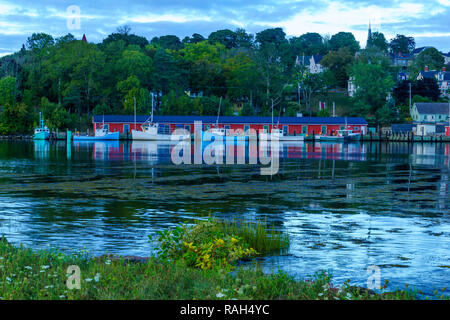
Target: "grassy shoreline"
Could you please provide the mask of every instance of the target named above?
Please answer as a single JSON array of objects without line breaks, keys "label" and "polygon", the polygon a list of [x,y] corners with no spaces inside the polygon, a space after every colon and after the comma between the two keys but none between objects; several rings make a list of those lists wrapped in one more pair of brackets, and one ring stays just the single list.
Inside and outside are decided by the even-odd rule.
[{"label": "grassy shoreline", "polygon": [[[409,300],[417,298],[417,292],[409,289],[380,294],[346,283],[339,287],[333,286],[331,276],[321,271],[312,276],[301,280],[282,272],[266,274],[257,268],[253,269],[236,266],[236,262],[244,258],[249,259],[262,254],[264,247],[269,246],[271,250],[264,252],[285,250],[289,243],[284,234],[275,232],[262,225],[234,224],[208,221],[192,225],[185,225],[161,232],[157,240],[160,246],[156,256],[145,259],[129,259],[119,256],[92,257],[86,252],[67,254],[54,249],[36,251],[22,246],[13,246],[2,237],[0,241],[0,300],[133,300],[137,299],[154,300],[228,300],[232,299],[259,300],[315,300],[319,299],[332,300]],[[70,290],[67,285],[69,266],[77,266],[80,271],[80,288]],[[259,252],[248,246],[249,242],[258,248]]]}]

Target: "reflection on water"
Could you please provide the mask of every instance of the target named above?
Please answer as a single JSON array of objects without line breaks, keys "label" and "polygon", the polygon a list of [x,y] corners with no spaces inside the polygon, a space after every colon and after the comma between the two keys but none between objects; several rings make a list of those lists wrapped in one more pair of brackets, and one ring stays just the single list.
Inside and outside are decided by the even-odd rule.
[{"label": "reflection on water", "polygon": [[[66,142],[51,143],[44,141],[30,142],[0,142],[0,232],[13,242],[36,248],[44,248],[48,245],[70,250],[87,248],[95,254],[112,253],[148,256],[153,245],[147,242],[147,235],[181,222],[205,218],[210,215],[248,220],[264,218],[291,235],[292,243],[289,255],[264,258],[259,261],[267,270],[280,268],[301,277],[320,269],[331,269],[338,283],[350,277],[356,284],[365,286],[367,265],[380,265],[382,279],[390,279],[392,287],[402,287],[406,282],[431,293],[435,288],[450,287],[450,255],[449,144],[368,143],[344,144],[322,143],[283,143],[279,148],[280,170],[276,176],[260,176],[260,164],[218,165],[173,165],[170,156],[175,144],[150,142],[75,142],[68,157]],[[243,147],[247,161],[254,151],[244,142],[223,150],[224,157],[229,151],[236,156]]]}]

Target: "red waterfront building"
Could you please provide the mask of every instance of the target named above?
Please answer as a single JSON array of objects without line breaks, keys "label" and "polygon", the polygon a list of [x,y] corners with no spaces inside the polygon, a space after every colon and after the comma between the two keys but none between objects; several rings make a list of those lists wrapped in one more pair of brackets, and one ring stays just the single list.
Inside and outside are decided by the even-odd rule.
[{"label": "red waterfront building", "polygon": [[[354,117],[274,117],[272,126],[272,117],[242,116],[221,116],[218,120],[216,116],[154,116],[153,123],[158,123],[160,133],[171,134],[175,129],[183,128],[191,132],[194,132],[194,121],[202,121],[203,131],[216,126],[220,128],[247,131],[249,128],[260,132],[264,130],[269,133],[274,127],[283,130],[286,135],[315,134],[325,134],[330,135],[338,130],[345,129],[345,126],[357,133],[367,133],[368,122],[363,118]],[[93,130],[101,128],[103,124],[112,132],[119,132],[122,134],[130,133],[133,129],[140,130],[143,123],[150,119],[148,116],[142,116],[122,115],[107,115],[103,116],[93,116]]]}]

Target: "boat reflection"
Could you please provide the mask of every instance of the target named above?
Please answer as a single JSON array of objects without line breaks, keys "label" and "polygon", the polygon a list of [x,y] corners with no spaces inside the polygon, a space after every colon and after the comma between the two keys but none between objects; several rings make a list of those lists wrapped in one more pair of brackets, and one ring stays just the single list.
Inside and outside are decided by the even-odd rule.
[{"label": "boat reflection", "polygon": [[49,156],[50,146],[50,142],[47,140],[33,140],[34,146],[34,154],[35,158],[40,159],[47,159]]}]

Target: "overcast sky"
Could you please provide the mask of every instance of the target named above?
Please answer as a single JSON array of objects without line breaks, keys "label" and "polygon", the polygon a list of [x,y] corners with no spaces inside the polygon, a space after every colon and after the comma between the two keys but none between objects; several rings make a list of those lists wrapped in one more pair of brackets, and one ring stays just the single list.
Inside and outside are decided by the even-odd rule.
[{"label": "overcast sky", "polygon": [[[31,34],[37,32],[45,32],[57,37],[70,32],[80,39],[85,32],[89,42],[99,42],[118,27],[127,24],[132,27],[132,32],[150,39],[156,36],[172,34],[182,37],[195,33],[199,33],[206,37],[212,32],[221,29],[245,28],[249,33],[255,33],[270,27],[282,27],[288,36],[300,35],[307,32],[317,32],[323,35],[332,35],[340,31],[351,31],[363,47],[366,45],[368,22],[372,21],[372,30],[383,32],[388,40],[399,33],[415,37],[417,47],[431,45],[444,52],[450,52],[450,0],[424,0],[420,1],[406,0],[373,0],[369,1],[345,0],[307,0],[221,0],[95,0],[0,0],[0,56],[17,51]],[[76,19],[67,19],[78,16],[77,10],[68,11],[69,6],[77,6],[80,11],[79,27]]]}]

